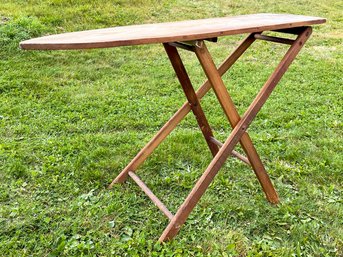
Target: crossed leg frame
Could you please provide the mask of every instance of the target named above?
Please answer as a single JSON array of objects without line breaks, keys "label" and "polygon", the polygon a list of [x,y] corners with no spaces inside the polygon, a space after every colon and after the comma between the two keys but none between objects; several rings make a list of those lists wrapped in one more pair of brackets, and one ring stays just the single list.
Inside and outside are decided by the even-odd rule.
[{"label": "crossed leg frame", "polygon": [[[290,29],[278,30],[278,32],[298,35],[295,40],[264,35],[260,32],[250,34],[217,69],[203,39],[192,42],[181,42],[163,43],[164,47],[186,96],[187,100],[182,106],[113,181],[108,188],[112,188],[115,183],[122,183],[130,176],[164,214],[171,220],[158,241],[167,241],[175,237],[182,226],[228,157],[232,155],[251,166],[255,173],[269,202],[275,204],[279,203],[279,198],[255,148],[246,130],[266,101],[277,84],[312,33],[312,27],[300,27]],[[165,206],[151,191],[135,173],[137,169],[191,110],[194,115],[211,152],[214,157],[174,216]],[[274,71],[259,92],[242,117],[240,117],[221,77],[257,39],[291,45]],[[212,87],[218,100],[233,130],[223,144],[213,137],[213,134],[200,104],[200,100]],[[195,92],[178,52],[177,48],[185,49],[195,53],[206,75],[208,80]],[[235,152],[234,148],[239,142],[247,157]]]}]

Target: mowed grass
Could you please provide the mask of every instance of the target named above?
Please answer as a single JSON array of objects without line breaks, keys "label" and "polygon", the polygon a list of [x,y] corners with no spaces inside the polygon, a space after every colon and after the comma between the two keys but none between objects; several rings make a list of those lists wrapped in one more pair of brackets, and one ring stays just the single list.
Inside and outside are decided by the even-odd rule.
[{"label": "mowed grass", "polygon": [[[205,1],[141,1],[70,1],[64,0],[38,1],[0,0],[0,256],[343,256],[343,234],[342,77],[343,51],[342,2],[337,0],[317,1],[225,1],[221,0]],[[313,35],[305,46],[251,126],[249,132],[280,196],[281,203],[274,207],[266,201],[257,179],[249,168],[235,159],[229,158],[175,239],[160,245],[157,241],[168,221],[131,180],[108,191],[107,186],[185,100],[182,91],[161,45],[151,45],[79,51],[23,51],[17,46],[21,40],[49,34],[122,25],[235,15],[260,12],[292,13],[324,17],[328,19],[326,24],[314,27]],[[139,175],[172,212],[176,211],[210,161],[211,156],[193,117],[189,115],[145,163],[139,170]],[[223,78],[241,115],[288,48],[284,46],[258,41]],[[211,92],[201,103],[217,138],[224,140],[230,132],[227,120]],[[218,65],[244,36],[223,37],[216,43],[206,43]],[[181,52],[193,83],[199,86],[205,78],[193,53]]]}]

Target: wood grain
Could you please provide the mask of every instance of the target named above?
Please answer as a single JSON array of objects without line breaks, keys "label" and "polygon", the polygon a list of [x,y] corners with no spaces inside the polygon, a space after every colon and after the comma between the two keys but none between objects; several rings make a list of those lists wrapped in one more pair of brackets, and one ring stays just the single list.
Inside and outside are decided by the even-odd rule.
[{"label": "wood grain", "polygon": [[326,22],[324,18],[298,15],[284,14],[274,14],[267,13],[263,14],[254,14],[237,16],[184,21],[161,23],[125,26],[85,31],[60,34],[47,36],[24,41],[19,44],[22,49],[56,50],[71,49],[104,48],[110,47],[172,42],[179,41],[185,41],[212,38],[228,35],[258,32],[269,30],[274,30],[313,25]]}]

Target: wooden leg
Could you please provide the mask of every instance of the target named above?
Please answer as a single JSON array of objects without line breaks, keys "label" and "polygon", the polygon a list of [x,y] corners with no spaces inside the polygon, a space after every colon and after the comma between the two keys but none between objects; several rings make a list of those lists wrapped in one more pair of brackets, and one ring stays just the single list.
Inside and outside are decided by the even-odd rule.
[{"label": "wooden leg", "polygon": [[[195,47],[195,52],[204,71],[208,79],[212,85],[214,91],[233,129],[236,126],[240,119],[239,114],[228,92],[220,75],[217,70],[210,54],[204,42],[199,40]],[[275,204],[279,202],[278,196],[255,148],[248,134],[244,133],[240,141],[242,147],[245,152],[256,175],[262,187],[268,201]]]},{"label": "wooden leg", "polygon": [[173,67],[181,85],[191,108],[195,116],[199,126],[208,145],[210,149],[213,156],[217,154],[218,150],[218,146],[210,140],[213,138],[213,134],[201,106],[184,66],[177,50],[176,47],[166,44],[164,44],[164,47]]},{"label": "wooden leg", "polygon": [[171,239],[176,235],[183,224],[215,176],[236,145],[247,130],[250,124],[264,104],[273,90],[296,56],[310,35],[312,31],[310,27],[305,27],[285,55],[276,69],[264,85],[245,113],[235,126],[230,135],[224,144],[196,184],[166,228],[159,239],[159,241],[165,241]]},{"label": "wooden leg", "polygon": [[[111,183],[108,188],[112,188],[115,183],[121,183],[125,181],[128,176],[128,172],[130,171],[134,172],[151,154],[158,146],[175,128],[188,113],[191,109],[187,101],[172,117],[160,130],[134,158],[123,170]],[[255,40],[254,34],[250,34],[247,38],[243,40],[241,44],[235,49],[231,55],[230,54],[219,67],[218,70],[219,74],[222,75],[230,68],[249,47]],[[199,89],[196,94],[197,98],[201,99],[211,88],[211,85],[209,81],[206,81]]]}]

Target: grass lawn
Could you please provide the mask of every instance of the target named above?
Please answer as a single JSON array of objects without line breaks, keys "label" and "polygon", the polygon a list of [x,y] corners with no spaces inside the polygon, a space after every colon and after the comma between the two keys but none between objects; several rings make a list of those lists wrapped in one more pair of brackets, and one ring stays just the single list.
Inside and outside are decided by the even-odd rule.
[{"label": "grass lawn", "polygon": [[[0,256],[343,256],[343,141],[342,124],[343,24],[342,20],[343,2],[338,0],[315,1],[229,0],[196,1],[167,0],[161,1],[145,0],[84,1],[78,0],[0,0]],[[324,17],[328,20],[326,24],[314,27],[313,35],[307,43],[249,129],[250,134],[280,196],[281,203],[274,207],[267,202],[253,172],[241,162],[231,158],[225,164],[175,239],[164,244],[155,243],[167,224],[167,220],[131,180],[110,190],[105,188],[186,99],[161,45],[151,45],[77,51],[22,51],[17,44],[22,40],[42,35],[113,26],[244,14],[260,12],[292,13]],[[146,162],[139,170],[139,176],[174,213],[212,158],[199,130],[194,117],[189,115]],[[287,46],[258,41],[223,78],[241,114],[282,57]],[[225,116],[215,100],[215,94],[211,93],[202,100],[202,105],[217,138],[224,140],[230,132]],[[218,65],[244,36],[223,37],[216,43],[207,44]],[[194,85],[200,84],[205,80],[194,54],[181,52]]]}]

